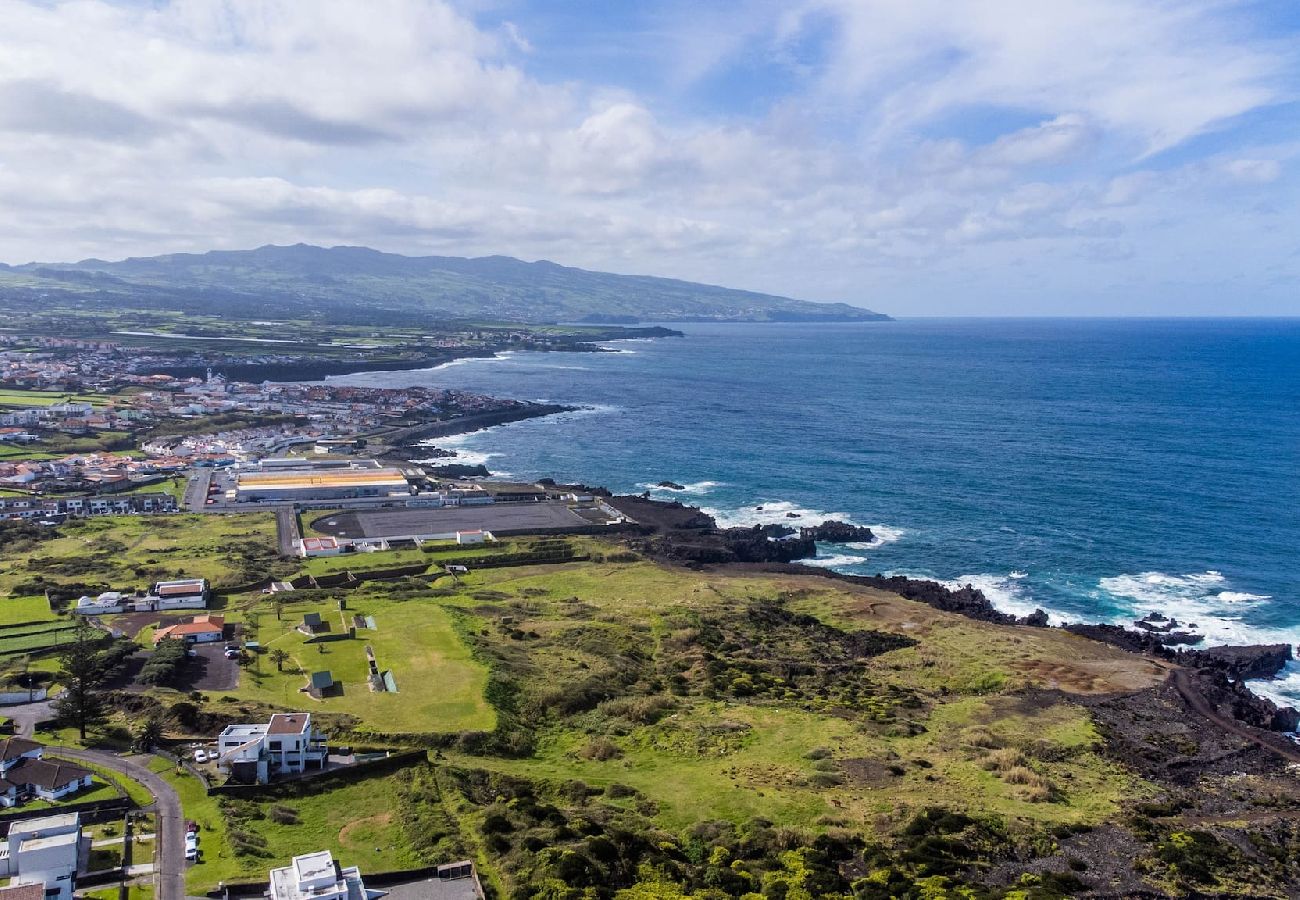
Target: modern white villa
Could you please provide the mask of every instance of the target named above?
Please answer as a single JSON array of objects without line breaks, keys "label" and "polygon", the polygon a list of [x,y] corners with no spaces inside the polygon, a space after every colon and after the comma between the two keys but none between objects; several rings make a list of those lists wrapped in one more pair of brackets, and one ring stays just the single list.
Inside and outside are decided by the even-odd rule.
[{"label": "modern white villa", "polygon": [[274,714],[266,724],[240,724],[227,726],[218,737],[217,770],[236,782],[266,784],[274,777],[300,774],[310,766],[323,768],[327,757],[326,738],[312,728],[310,713]]},{"label": "modern white villa", "polygon": [[46,900],[72,900],[77,872],[89,857],[90,837],[83,836],[79,816],[76,812],[39,818],[16,821],[10,827],[5,843],[0,846],[0,877],[10,877],[10,885],[42,884]]},{"label": "modern white villa", "polygon": [[270,870],[270,900],[367,900],[368,895],[358,867],[352,866],[345,868],[336,863],[328,850],[294,857],[290,866]]}]

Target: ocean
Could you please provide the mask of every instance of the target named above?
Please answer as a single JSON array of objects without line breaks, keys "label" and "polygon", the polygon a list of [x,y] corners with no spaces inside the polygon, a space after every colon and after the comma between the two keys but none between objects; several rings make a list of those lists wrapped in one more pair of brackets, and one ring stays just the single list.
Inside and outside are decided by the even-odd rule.
[{"label": "ocean", "polygon": [[[1299,642],[1300,622],[1300,320],[922,320],[861,324],[674,324],[686,337],[609,343],[617,352],[595,354],[515,353],[427,370],[357,374],[334,380],[371,385],[429,385],[584,406],[588,409],[435,442],[500,474],[570,480],[700,505],[726,526],[776,521],[797,525],[833,518],[871,526],[878,538],[869,544],[824,545],[813,564],[851,573],[903,574],[977,586],[1002,610],[1023,614],[1041,606],[1054,621],[1131,622],[1150,611],[1171,615],[1217,643]],[[1251,685],[1277,701],[1300,706],[1299,662],[1275,680]],[[685,492],[656,488],[663,479],[682,484]]]}]

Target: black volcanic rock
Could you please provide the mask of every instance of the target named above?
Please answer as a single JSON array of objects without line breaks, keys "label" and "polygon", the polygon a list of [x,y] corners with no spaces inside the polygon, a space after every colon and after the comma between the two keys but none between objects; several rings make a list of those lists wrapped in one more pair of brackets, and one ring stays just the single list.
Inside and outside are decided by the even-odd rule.
[{"label": "black volcanic rock", "polygon": [[450,464],[426,467],[426,473],[438,477],[450,478],[473,477],[486,477],[491,475],[490,471],[482,464],[473,465],[463,464]]},{"label": "black volcanic rock", "polygon": [[1115,646],[1128,651],[1138,653],[1153,653],[1167,657],[1172,654],[1165,646],[1165,641],[1162,635],[1132,630],[1117,625],[1107,624],[1092,624],[1077,623],[1064,625],[1064,629],[1072,633]]},{"label": "black volcanic rock", "polygon": [[1288,644],[1225,646],[1208,648],[1201,650],[1187,650],[1179,653],[1178,661],[1185,665],[1220,671],[1234,680],[1268,678],[1277,674],[1293,657],[1292,647]]},{"label": "black volcanic rock", "polygon": [[869,527],[853,525],[835,520],[828,520],[820,524],[802,529],[804,535],[818,541],[829,543],[870,542],[875,541],[875,536]]},{"label": "black volcanic rock", "polygon": [[657,483],[657,487],[678,491],[682,491],[686,490],[684,485],[671,481],[664,480]]}]

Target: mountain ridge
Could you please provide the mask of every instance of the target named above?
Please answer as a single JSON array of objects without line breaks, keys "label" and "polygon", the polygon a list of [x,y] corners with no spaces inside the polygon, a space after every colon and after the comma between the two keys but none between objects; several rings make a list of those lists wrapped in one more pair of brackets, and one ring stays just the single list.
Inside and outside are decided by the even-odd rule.
[{"label": "mountain ridge", "polygon": [[644,321],[885,321],[885,315],[843,303],[822,303],[671,278],[598,272],[546,260],[528,261],[500,254],[480,257],[407,256],[362,246],[323,247],[300,243],[291,245],[268,244],[249,250],[215,250],[108,261],[92,257],[73,263],[33,263],[0,267],[0,290],[9,296],[21,291],[54,291],[122,302],[125,295],[154,308],[172,303],[184,307],[225,298],[231,308],[243,308],[250,301],[274,301],[288,312],[324,315],[367,308],[459,319],[491,318],[524,322],[579,321],[631,322]]}]

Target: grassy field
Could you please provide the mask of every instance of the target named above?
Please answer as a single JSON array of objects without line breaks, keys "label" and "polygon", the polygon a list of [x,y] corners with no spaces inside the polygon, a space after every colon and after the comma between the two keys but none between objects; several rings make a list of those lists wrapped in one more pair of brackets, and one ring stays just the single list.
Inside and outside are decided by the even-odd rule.
[{"label": "grassy field", "polygon": [[[834,706],[809,710],[806,699],[774,694],[751,698],[663,697],[672,713],[651,723],[590,714],[542,720],[535,757],[523,760],[477,759],[474,764],[531,778],[576,779],[597,786],[628,784],[656,802],[659,823],[674,830],[708,818],[741,822],[756,817],[809,828],[831,819],[869,829],[928,803],[1037,821],[1094,822],[1114,813],[1122,801],[1143,792],[1143,785],[1099,756],[1087,712],[1065,699],[1031,705],[1010,698],[1027,686],[1097,690],[1148,683],[1157,676],[1148,663],[1065,634],[995,628],[884,594],[833,589],[813,578],[710,576],[642,564],[495,570],[475,573],[466,589],[481,615],[492,607],[515,620],[512,629],[486,628],[490,653],[519,666],[520,681],[553,705],[560,686],[596,678],[611,656],[639,643],[650,653],[663,653],[674,632],[704,611],[726,611],[780,598],[793,607],[816,609],[845,627],[865,626],[922,638],[920,643],[872,658],[866,673],[876,694],[863,700],[864,717]],[[991,749],[1008,747],[1053,788],[1050,804],[987,768]],[[893,717],[889,702],[875,700],[897,694],[916,709]],[[596,739],[610,748],[595,756],[588,749]]]},{"label": "grassy field", "polygon": [[87,585],[122,590],[145,588],[155,580],[184,577],[205,577],[217,588],[293,571],[292,566],[276,559],[274,518],[269,512],[234,515],[189,515],[100,517],[67,521],[59,530],[59,537],[13,551],[0,546],[0,591],[13,596],[32,596],[43,592],[43,585]]},{"label": "grassy field", "polygon": [[4,627],[0,627],[0,657],[5,657],[48,650],[57,647],[68,641],[76,627],[76,623],[67,620],[63,621]]},{"label": "grassy field", "polygon": [[[44,596],[11,597],[0,597],[0,626],[34,622],[51,622],[59,617],[51,610]],[[0,548],[0,557],[5,552]],[[0,572],[0,579],[5,575]]]},{"label": "grassy field", "polygon": [[[279,706],[312,709],[355,715],[374,730],[386,732],[447,732],[492,729],[496,717],[484,699],[487,670],[471,658],[468,648],[460,640],[447,609],[434,599],[393,600],[370,590],[347,593],[347,612],[342,614],[333,600],[287,601],[277,621],[273,601],[263,600],[237,614],[247,620],[251,611],[258,623],[257,636],[264,650],[254,671],[245,670],[235,697]],[[330,625],[330,635],[346,634],[353,615],[371,616],[377,629],[357,629],[355,638],[313,643],[296,627],[307,613],[316,613]],[[300,691],[310,673],[327,669],[342,686],[342,695],[315,700]],[[399,692],[372,693],[367,686],[368,667],[365,646],[373,648],[380,671],[391,670]],[[292,657],[281,673],[269,659],[273,649],[285,650]]]},{"label": "grassy field", "polygon": [[[239,804],[239,816],[223,809],[221,798],[207,795],[197,779],[156,757],[149,768],[162,774],[178,790],[186,816],[199,823],[201,858],[187,872],[187,888],[192,895],[214,888],[220,882],[265,880],[268,868],[288,864],[293,855],[329,849],[343,865],[359,865],[363,872],[418,866],[420,861],[404,843],[397,811],[396,786],[405,774],[379,775],[344,784],[335,782],[301,795]],[[266,842],[256,853],[235,853],[239,832],[254,834]],[[274,804],[290,808],[298,817],[297,824],[280,824],[266,814]]]},{"label": "grassy field", "polygon": [[113,399],[113,395],[67,393],[63,392],[18,390],[14,389],[0,389],[0,406],[17,407],[44,407],[66,402],[89,403],[97,407],[106,406]]}]

